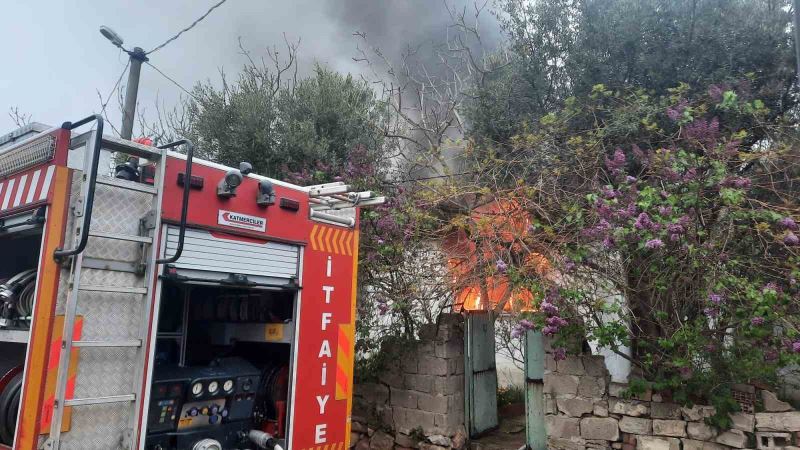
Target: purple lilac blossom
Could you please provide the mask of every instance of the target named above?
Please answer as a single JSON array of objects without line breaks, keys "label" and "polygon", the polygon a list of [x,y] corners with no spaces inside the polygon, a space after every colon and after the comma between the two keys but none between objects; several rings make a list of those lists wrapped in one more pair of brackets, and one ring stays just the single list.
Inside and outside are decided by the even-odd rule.
[{"label": "purple lilac blossom", "polygon": [[708,307],[710,308],[705,308],[703,311],[706,316],[710,318],[714,318],[718,317],[720,311],[716,308],[712,308]]},{"label": "purple lilac blossom", "polygon": [[792,232],[790,230],[785,236],[783,240],[784,244],[788,246],[795,246],[799,244],[800,244],[800,238]]},{"label": "purple lilac blossom", "polygon": [[663,216],[668,216],[672,214],[672,207],[670,206],[659,206],[658,209],[659,214]]},{"label": "purple lilac blossom", "polygon": [[556,361],[558,361],[566,359],[566,350],[560,347],[558,348],[553,349],[553,356]]},{"label": "purple lilac blossom", "polygon": [[496,262],[496,268],[498,272],[502,273],[506,273],[508,266],[502,259],[498,259]]},{"label": "purple lilac blossom", "polygon": [[665,245],[661,239],[656,238],[650,240],[645,243],[645,247],[649,249],[656,249],[661,248]]},{"label": "purple lilac blossom", "polygon": [[759,326],[764,324],[765,323],[765,319],[762,317],[759,316],[751,318],[751,324],[755,326]]},{"label": "purple lilac blossom", "polygon": [[723,300],[723,296],[719,294],[715,293],[710,293],[712,294],[709,294],[708,298],[710,302],[716,305],[720,305],[721,304]]},{"label": "purple lilac blossom", "polygon": [[669,224],[667,227],[667,232],[673,234],[677,234],[679,235],[684,233],[684,229],[682,225],[677,223],[673,224]]},{"label": "purple lilac blossom", "polygon": [[605,157],[605,164],[608,170],[615,174],[619,174],[624,167],[626,162],[626,158],[625,155],[620,148],[617,148],[613,155],[613,159],[609,159],[608,157]]},{"label": "purple lilac blossom", "polygon": [[790,217],[782,217],[778,222],[779,225],[785,229],[793,231],[797,231],[798,230],[798,226],[796,222]]},{"label": "purple lilac blossom", "polygon": [[648,214],[642,211],[637,218],[634,224],[635,228],[639,229],[643,229],[650,228],[653,223]]}]

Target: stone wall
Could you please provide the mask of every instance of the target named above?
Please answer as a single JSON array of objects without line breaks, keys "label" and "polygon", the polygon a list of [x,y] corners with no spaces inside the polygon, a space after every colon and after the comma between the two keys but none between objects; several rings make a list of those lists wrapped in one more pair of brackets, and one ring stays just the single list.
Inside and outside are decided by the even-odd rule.
[{"label": "stone wall", "polygon": [[715,414],[714,407],[699,405],[688,408],[670,402],[668,395],[648,392],[635,399],[623,398],[628,386],[611,382],[602,356],[569,357],[557,362],[548,355],[544,383],[548,448],[555,449],[692,450],[721,450],[733,448],[784,449],[800,449],[794,446],[800,442],[800,412],[793,411],[790,405],[779,400],[773,393],[750,386],[737,386],[735,391],[744,411],[731,415],[733,429],[719,430],[706,424],[705,419]]},{"label": "stone wall", "polygon": [[351,446],[359,450],[374,449],[382,450],[416,448],[427,450],[459,449],[465,447],[466,437],[464,429],[464,338],[463,318],[460,314],[441,315],[438,324],[424,327],[420,330],[420,340],[410,343],[386,343],[381,351],[391,358],[374,383],[356,383],[354,390],[354,406],[352,424]]}]

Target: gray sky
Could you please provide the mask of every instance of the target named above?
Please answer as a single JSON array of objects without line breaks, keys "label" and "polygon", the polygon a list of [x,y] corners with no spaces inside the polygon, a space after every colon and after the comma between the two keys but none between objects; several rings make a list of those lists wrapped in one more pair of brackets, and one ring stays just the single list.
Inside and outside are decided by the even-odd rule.
[{"label": "gray sky", "polygon": [[[107,97],[127,62],[127,56],[109,43],[98,32],[99,25],[107,25],[123,37],[127,48],[138,46],[150,50],[189,24],[217,0],[38,0],[4,0],[0,8],[0,48],[5,61],[0,76],[0,135],[16,127],[7,114],[10,107],[17,107],[36,121],[55,125],[67,120],[76,120],[100,109],[97,90]],[[263,55],[266,47],[282,45],[284,32],[291,41],[300,39],[300,68],[307,71],[315,59],[339,71],[357,73],[365,69],[351,59],[356,53],[355,31],[366,32],[371,43],[380,47],[390,55],[397,55],[407,44],[418,45],[442,39],[450,20],[442,0],[229,0],[195,28],[150,57],[153,64],[189,90],[199,80],[219,80],[218,69],[222,67],[230,75],[236,74],[244,61],[239,52],[237,39],[241,36],[245,46],[256,57]],[[168,107],[176,103],[182,91],[148,66],[143,66],[138,105],[151,113],[157,98]],[[489,41],[498,39],[497,24],[486,11],[484,28]],[[120,116],[116,100],[112,99],[108,107],[110,120],[119,128]],[[473,5],[471,0],[447,0],[452,3]]]}]

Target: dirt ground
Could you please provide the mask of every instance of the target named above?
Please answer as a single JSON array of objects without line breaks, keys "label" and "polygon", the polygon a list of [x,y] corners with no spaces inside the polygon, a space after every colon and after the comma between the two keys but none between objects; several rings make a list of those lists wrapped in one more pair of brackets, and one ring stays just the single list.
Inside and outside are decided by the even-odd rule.
[{"label": "dirt ground", "polygon": [[471,442],[471,450],[513,450],[524,449],[526,444],[525,419],[525,415],[511,417],[500,417],[500,426],[492,432],[482,437]]}]

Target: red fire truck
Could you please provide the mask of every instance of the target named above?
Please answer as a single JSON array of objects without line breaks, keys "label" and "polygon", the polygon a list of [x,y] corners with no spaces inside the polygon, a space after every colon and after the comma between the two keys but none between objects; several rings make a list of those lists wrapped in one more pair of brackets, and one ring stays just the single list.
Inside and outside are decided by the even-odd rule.
[{"label": "red fire truck", "polygon": [[249,163],[233,168],[194,159],[192,144],[186,140],[155,147],[103,135],[103,118],[92,115],[83,120],[23,136],[13,134],[0,141],[0,415],[0,448],[47,449],[245,450],[263,448],[338,450],[349,448],[358,241],[358,208],[383,202],[368,192],[352,192],[343,182],[302,187],[252,174]]}]

